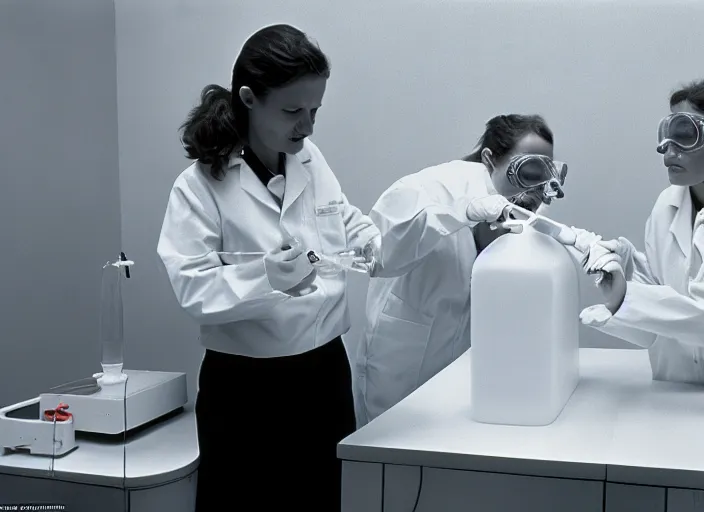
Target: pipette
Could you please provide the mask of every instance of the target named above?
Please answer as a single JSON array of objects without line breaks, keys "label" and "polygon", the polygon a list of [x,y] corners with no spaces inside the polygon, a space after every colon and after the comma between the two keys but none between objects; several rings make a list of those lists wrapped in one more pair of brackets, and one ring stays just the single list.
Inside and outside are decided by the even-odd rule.
[{"label": "pipette", "polygon": [[330,273],[339,273],[342,269],[365,274],[369,272],[364,268],[355,265],[357,263],[364,262],[366,258],[358,256],[354,250],[343,251],[332,255],[328,255],[317,252],[311,249],[307,254],[308,259],[314,266],[326,269],[330,269]]},{"label": "pipette", "polygon": [[514,232],[521,232],[523,225],[529,225],[538,231],[554,238],[567,246],[574,246],[576,239],[576,235],[572,229],[565,225],[516,205],[509,205],[504,210],[503,218],[507,220],[500,223],[503,227]]},{"label": "pipette", "polygon": [[[524,225],[530,226],[535,230],[552,237],[563,244],[576,261],[583,265],[585,260],[588,256],[588,251],[586,254],[577,248],[575,245],[577,237],[574,231],[570,227],[541,215],[530,211],[514,204],[505,207],[503,216],[506,221],[494,223],[493,230],[500,225],[516,233],[521,233]],[[587,273],[596,275],[596,284],[599,285],[603,279],[607,277],[608,273],[604,271],[587,271]]]}]

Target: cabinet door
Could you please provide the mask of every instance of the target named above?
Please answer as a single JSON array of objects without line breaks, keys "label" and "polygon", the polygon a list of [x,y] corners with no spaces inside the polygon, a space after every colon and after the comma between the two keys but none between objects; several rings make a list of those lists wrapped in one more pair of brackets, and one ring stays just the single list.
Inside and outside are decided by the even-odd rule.
[{"label": "cabinet door", "polygon": [[130,491],[130,505],[129,512],[153,512],[157,511],[180,512],[194,512],[195,508],[197,481],[197,471],[191,475],[182,479],[162,486],[151,488]]},{"label": "cabinet door", "polygon": [[667,490],[667,512],[704,512],[704,491],[699,490],[681,489],[675,489],[671,488]]},{"label": "cabinet door", "polygon": [[666,488],[606,483],[606,505],[605,512],[666,512]]},{"label": "cabinet door", "polygon": [[418,499],[416,512],[534,512],[559,511],[582,512],[603,512],[603,499],[604,485],[602,481],[558,479],[430,468],[422,468],[406,466],[384,465],[384,512],[407,512],[412,509]]},{"label": "cabinet door", "polygon": [[121,489],[60,481],[52,479],[25,477],[10,475],[0,475],[0,505],[63,505],[66,511],[75,512],[94,512],[98,509],[102,512],[122,512],[126,511],[127,493]]},{"label": "cabinet door", "polygon": [[343,461],[342,466],[342,512],[382,512],[383,487],[383,479],[384,465],[379,463],[367,463],[347,461]]}]

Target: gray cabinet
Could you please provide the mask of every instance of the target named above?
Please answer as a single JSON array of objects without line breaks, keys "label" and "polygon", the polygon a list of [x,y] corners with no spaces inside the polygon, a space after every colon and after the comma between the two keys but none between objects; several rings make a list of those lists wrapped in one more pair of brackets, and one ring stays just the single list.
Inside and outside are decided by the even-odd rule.
[{"label": "gray cabinet", "polygon": [[606,489],[605,512],[666,512],[666,489],[661,487],[653,487],[610,483],[606,483]]},{"label": "gray cabinet", "polygon": [[603,512],[603,482],[597,481],[545,478],[432,468],[423,468],[421,481],[421,469],[417,467],[384,465],[384,512],[407,512],[412,509],[418,497],[416,512],[541,512],[548,510],[568,510],[572,512]]},{"label": "gray cabinet", "polygon": [[179,512],[193,512],[195,509],[197,482],[197,471],[191,475],[185,478],[157,487],[143,489],[131,490],[129,498],[129,512],[154,512],[158,511]]},{"label": "gray cabinet", "polygon": [[371,463],[347,461],[342,462],[342,512],[382,512],[384,469],[384,465],[380,463]]},{"label": "gray cabinet", "polygon": [[63,505],[68,512],[94,512],[98,509],[102,512],[149,512],[158,511],[181,512],[193,512],[195,507],[197,472],[185,478],[158,487],[130,490],[86,484],[69,482],[46,478],[21,477],[12,475],[0,475],[0,505]]},{"label": "gray cabinet", "polygon": [[127,492],[117,488],[88,485],[62,481],[46,478],[21,477],[12,475],[0,475],[0,505],[17,505],[21,504],[44,505],[63,505],[68,512],[94,512],[98,509],[102,512],[126,512]]},{"label": "gray cabinet", "polygon": [[671,488],[667,490],[667,512],[704,512],[704,491],[700,490],[680,489],[673,489]]},{"label": "gray cabinet", "polygon": [[[539,477],[389,464],[343,461],[342,512],[445,512],[544,512],[548,510],[579,512],[704,512],[704,490],[672,488],[605,482],[601,480],[585,480]],[[149,509],[140,507],[136,512]]]}]

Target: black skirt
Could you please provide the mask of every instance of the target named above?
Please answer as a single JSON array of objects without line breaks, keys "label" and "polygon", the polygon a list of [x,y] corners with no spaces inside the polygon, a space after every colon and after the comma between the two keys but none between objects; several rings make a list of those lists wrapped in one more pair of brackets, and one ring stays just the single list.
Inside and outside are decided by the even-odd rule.
[{"label": "black skirt", "polygon": [[301,355],[273,358],[252,358],[221,353],[207,350],[200,369],[196,411],[200,459],[197,491],[196,512],[305,510],[311,512],[336,512],[340,510],[341,464],[336,455],[336,444],[355,430],[350,364],[341,339],[337,339]]}]

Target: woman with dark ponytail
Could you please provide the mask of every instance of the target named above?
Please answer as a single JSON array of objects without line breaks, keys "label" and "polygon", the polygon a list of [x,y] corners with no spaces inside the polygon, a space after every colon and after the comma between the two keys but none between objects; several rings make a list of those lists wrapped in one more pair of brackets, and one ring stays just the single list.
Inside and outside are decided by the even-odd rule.
[{"label": "woman with dark ponytail", "polygon": [[182,142],[189,158],[196,161],[177,178],[171,191],[157,249],[180,305],[200,324],[200,340],[206,351],[200,369],[196,411],[200,457],[196,512],[223,510],[287,510],[334,511],[340,509],[341,466],[336,456],[336,444],[354,430],[355,423],[349,362],[340,336],[349,329],[345,272],[317,272],[306,254],[311,251],[328,255],[355,248],[360,263],[372,271],[380,234],[370,219],[349,203],[320,151],[310,140],[331,70],[325,54],[301,31],[288,25],[274,25],[259,30],[246,41],[233,66],[231,90],[209,84],[183,126]]}]

